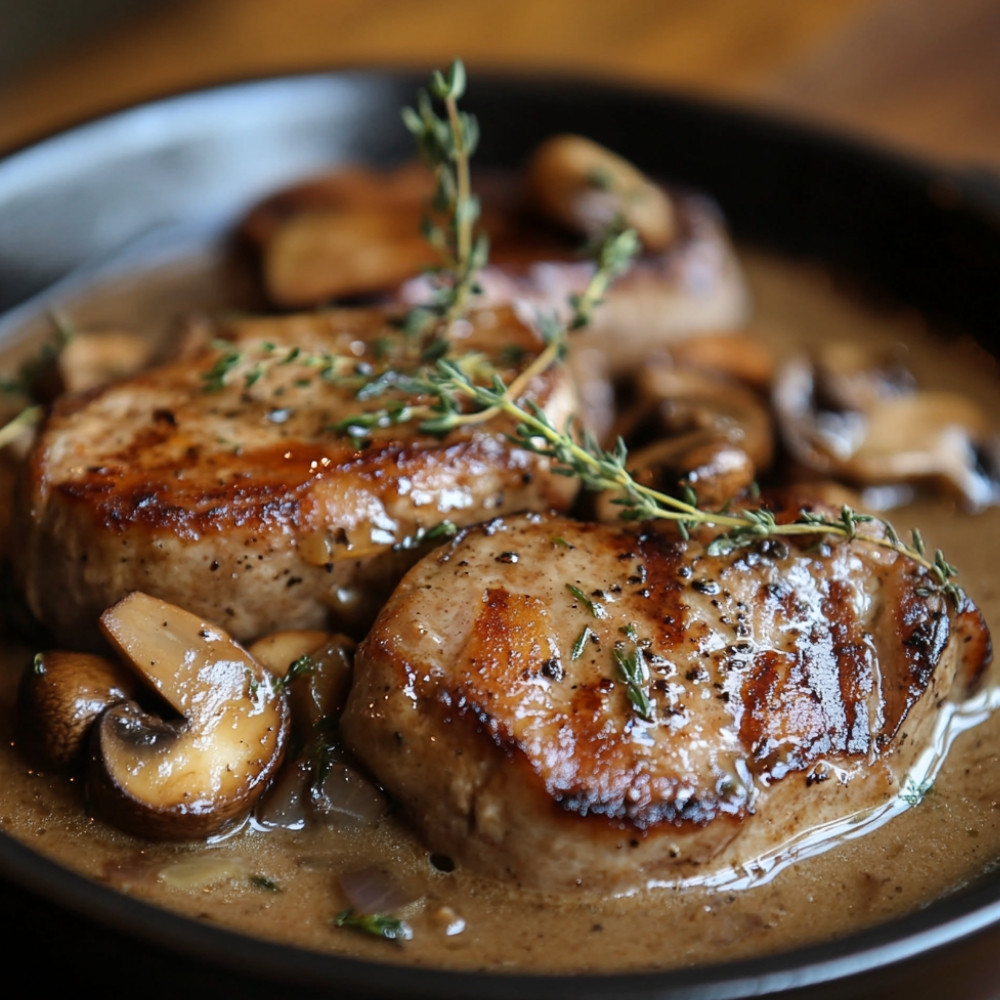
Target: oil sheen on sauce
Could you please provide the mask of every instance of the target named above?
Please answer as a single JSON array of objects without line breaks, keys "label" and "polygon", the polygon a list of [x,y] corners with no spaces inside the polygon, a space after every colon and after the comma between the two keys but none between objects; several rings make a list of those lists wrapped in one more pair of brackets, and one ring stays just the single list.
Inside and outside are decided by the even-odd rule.
[{"label": "oil sheen on sauce", "polygon": [[[984,875],[1000,855],[1000,712],[989,713],[995,699],[989,691],[955,724],[972,725],[958,736],[929,791],[911,808],[844,827],[803,847],[795,863],[768,862],[748,871],[611,898],[590,894],[544,895],[527,886],[487,882],[434,860],[403,826],[391,820],[360,835],[321,827],[264,833],[249,827],[207,846],[150,844],[111,830],[87,814],[78,784],[30,770],[12,745],[14,686],[32,651],[7,641],[0,671],[0,831],[105,884],[168,909],[252,936],[321,951],[362,956],[378,961],[468,970],[582,972],[666,969],[778,952],[864,929],[915,909]],[[909,363],[921,384],[959,390],[988,407],[999,425],[996,363],[971,346],[932,339],[918,318],[863,306],[836,291],[822,274],[750,253],[744,256],[755,299],[755,330],[783,351],[808,338],[851,338],[864,343],[905,344]],[[890,514],[897,529],[917,528],[960,569],[960,581],[994,628],[1000,628],[1000,604],[992,540],[1000,533],[1000,510],[967,517],[942,500],[923,500]],[[115,323],[165,333],[166,302],[174,315],[188,306],[220,305],[218,276],[200,264],[105,288],[71,304],[74,321],[83,326]],[[413,927],[413,939],[399,947],[334,925],[334,917],[346,906],[337,873],[388,870],[409,903],[400,912]]]}]

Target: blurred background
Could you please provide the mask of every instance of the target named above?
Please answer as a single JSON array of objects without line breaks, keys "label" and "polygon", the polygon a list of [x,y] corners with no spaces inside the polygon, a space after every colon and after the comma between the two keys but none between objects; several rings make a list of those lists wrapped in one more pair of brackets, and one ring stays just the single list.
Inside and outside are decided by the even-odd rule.
[{"label": "blurred background", "polygon": [[0,0],[0,149],[10,148],[71,121],[150,96],[233,78],[349,64],[443,66],[458,54],[471,67],[585,74],[683,90],[748,103],[862,133],[886,143],[941,160],[1000,167],[1000,0],[386,0]]}]

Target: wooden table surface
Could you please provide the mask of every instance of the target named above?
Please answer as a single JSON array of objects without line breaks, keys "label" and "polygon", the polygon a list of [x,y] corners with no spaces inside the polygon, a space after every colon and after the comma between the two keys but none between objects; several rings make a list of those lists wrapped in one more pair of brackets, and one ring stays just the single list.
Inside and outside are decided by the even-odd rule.
[{"label": "wooden table surface", "polygon": [[460,55],[470,68],[565,71],[617,78],[731,99],[862,132],[882,142],[950,162],[1000,166],[1000,0],[507,0],[160,0],[100,34],[57,50],[0,85],[0,148],[9,147],[78,118],[149,96],[225,79],[300,69],[357,64],[443,66]]}]

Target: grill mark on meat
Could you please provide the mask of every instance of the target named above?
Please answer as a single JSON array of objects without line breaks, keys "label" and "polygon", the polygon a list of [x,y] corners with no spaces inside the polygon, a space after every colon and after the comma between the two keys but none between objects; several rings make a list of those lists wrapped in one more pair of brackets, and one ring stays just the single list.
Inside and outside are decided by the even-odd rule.
[{"label": "grill mark on meat", "polygon": [[[679,540],[672,532],[593,525],[540,515],[501,519],[464,531],[452,544],[415,566],[397,589],[358,652],[355,683],[341,726],[349,745],[412,815],[430,843],[489,873],[509,871],[544,884],[635,885],[676,865],[704,864],[753,824],[777,788],[796,778],[826,802],[845,795],[841,813],[883,802],[893,780],[882,766],[905,746],[909,761],[943,697],[971,689],[990,659],[988,631],[971,603],[954,610],[918,567],[903,556],[862,544],[832,540],[820,550],[798,541],[709,556],[704,539]],[[616,645],[632,643],[649,671],[650,718],[634,711],[611,653]],[[809,804],[792,794],[779,799],[795,813],[768,818],[776,832],[808,826]],[[602,604],[598,614],[566,590],[569,583]],[[385,732],[411,733],[403,753]],[[584,627],[594,636],[571,655]],[[517,562],[496,563],[503,552],[518,552]],[[838,781],[819,780],[834,763]]]},{"label": "grill mark on meat", "polygon": [[[455,430],[443,438],[421,433],[415,423],[374,429],[365,448],[330,429],[345,417],[387,401],[358,401],[354,386],[281,361],[291,350],[349,358],[349,364],[374,363],[389,315],[374,309],[343,309],[303,316],[241,320],[225,330],[244,369],[232,370],[221,384],[205,382],[219,351],[176,362],[57,403],[32,455],[17,517],[25,543],[18,547],[16,570],[32,611],[59,641],[96,643],[98,614],[132,590],[144,590],[221,623],[242,640],[279,628],[337,627],[361,635],[394,583],[420,553],[419,547],[398,545],[446,519],[462,525],[526,507],[565,509],[577,491],[574,481],[551,474],[548,459],[511,444],[509,419],[500,416]],[[508,383],[543,349],[540,339],[507,309],[477,311],[459,333],[462,352],[491,359]],[[555,424],[564,424],[576,405],[568,374],[557,364],[531,380],[530,391]],[[248,579],[247,546],[268,561],[270,572]],[[524,350],[516,368],[497,354],[509,345]],[[258,355],[275,362],[254,373]],[[301,581],[291,592],[283,582],[289,576]]]}]

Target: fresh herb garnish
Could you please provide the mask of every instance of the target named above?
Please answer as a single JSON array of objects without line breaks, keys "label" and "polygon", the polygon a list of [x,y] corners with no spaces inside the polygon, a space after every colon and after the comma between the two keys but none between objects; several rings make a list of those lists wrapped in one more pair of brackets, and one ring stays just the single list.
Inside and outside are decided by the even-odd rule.
[{"label": "fresh herb garnish", "polygon": [[35,402],[39,401],[40,387],[45,380],[51,368],[67,345],[76,335],[76,331],[66,318],[56,313],[50,313],[50,319],[55,331],[50,339],[42,343],[36,354],[22,363],[14,376],[0,376],[0,392],[10,395],[22,395]]},{"label": "fresh herb garnish", "polygon": [[364,384],[370,373],[368,368],[355,357],[333,355],[326,351],[307,352],[296,346],[280,349],[270,341],[255,345],[250,349],[239,349],[228,341],[220,340],[213,345],[220,353],[213,366],[201,374],[203,389],[207,392],[219,392],[231,384],[233,375],[242,370],[242,389],[249,390],[273,369],[292,365],[306,370],[309,377],[294,381],[300,388],[310,385],[313,377],[354,387]]},{"label": "fresh herb garnish", "polygon": [[413,549],[428,542],[441,540],[454,536],[458,530],[457,526],[451,520],[445,520],[434,525],[429,528],[420,527],[412,534],[403,538],[394,545],[393,549],[397,551],[405,551]]},{"label": "fresh herb garnish", "polygon": [[269,877],[259,874],[250,874],[249,881],[254,887],[271,892],[282,892],[281,887],[279,883]]},{"label": "fresh herb garnish", "polygon": [[23,431],[40,423],[45,411],[42,388],[47,375],[63,350],[76,333],[69,321],[59,314],[51,313],[50,318],[54,328],[54,336],[42,344],[35,356],[24,361],[15,376],[0,376],[0,394],[26,397],[30,402],[12,418],[0,427],[0,449],[5,448],[19,437]]},{"label": "fresh herb garnish", "polygon": [[352,908],[348,908],[340,913],[335,919],[336,926],[352,928],[390,941],[401,942],[411,940],[413,936],[412,928],[406,921],[389,915],[379,914],[359,914]]},{"label": "fresh herb garnish", "polygon": [[[441,264],[429,273],[432,289],[432,301],[411,311],[404,326],[410,333],[419,335],[424,360],[434,360],[437,351],[446,350],[448,345],[447,333],[451,323],[465,314],[471,297],[479,291],[477,278],[488,257],[488,242],[484,233],[475,231],[481,205],[471,189],[470,161],[478,143],[479,127],[475,117],[459,109],[458,102],[465,95],[466,77],[463,62],[455,60],[447,73],[434,72],[428,89],[418,92],[415,108],[405,108],[402,113],[404,123],[415,139],[419,154],[435,175],[435,191],[423,224],[423,235],[441,256]],[[439,117],[434,102],[443,105],[444,117]]]},{"label": "fresh herb garnish", "polygon": [[284,676],[280,678],[282,686],[287,687],[299,677],[316,672],[320,668],[315,659],[308,654],[303,654],[291,662]]},{"label": "fresh herb garnish", "polygon": [[567,583],[566,588],[573,598],[581,604],[594,618],[603,619],[607,617],[607,612],[603,604],[591,598],[578,587],[572,584]]},{"label": "fresh herb garnish", "polygon": [[919,782],[914,781],[912,777],[907,776],[899,793],[899,798],[903,800],[906,804],[912,807],[920,804],[933,789],[933,780],[929,779]]},{"label": "fresh herb garnish", "polygon": [[[717,511],[700,509],[691,498],[681,499],[635,481],[627,469],[628,451],[620,438],[610,450],[602,449],[590,433],[583,430],[578,439],[570,431],[557,429],[537,404],[517,401],[503,385],[495,383],[488,387],[474,384],[446,360],[438,362],[445,392],[466,397],[484,412],[502,412],[514,418],[517,424],[512,437],[521,447],[552,459],[558,471],[578,477],[584,487],[595,491],[612,490],[621,495],[614,501],[622,507],[622,519],[643,521],[661,519],[673,521],[685,538],[693,528],[705,526],[722,529],[709,544],[709,554],[720,555],[768,538],[804,536],[820,537],[831,535],[848,541],[856,540],[903,554],[928,571],[932,583],[959,607],[965,596],[955,581],[957,571],[938,549],[932,558],[926,555],[922,536],[913,531],[911,543],[905,544],[887,520],[858,512],[845,505],[837,519],[803,509],[794,520],[779,522],[769,510],[754,508]],[[883,532],[861,531],[861,525],[880,524]]]},{"label": "fresh herb garnish", "polygon": [[652,706],[648,690],[649,680],[649,672],[641,646],[633,641],[628,643],[617,641],[612,652],[620,677],[625,683],[628,700],[637,714],[647,721],[653,721]]},{"label": "fresh herb garnish", "polygon": [[587,643],[594,634],[589,626],[585,626],[580,633],[573,645],[571,652],[571,659],[575,661],[579,659],[583,653]]}]

